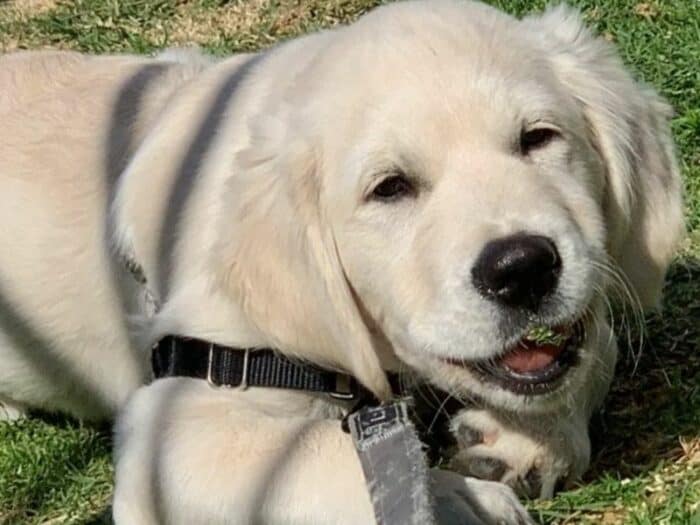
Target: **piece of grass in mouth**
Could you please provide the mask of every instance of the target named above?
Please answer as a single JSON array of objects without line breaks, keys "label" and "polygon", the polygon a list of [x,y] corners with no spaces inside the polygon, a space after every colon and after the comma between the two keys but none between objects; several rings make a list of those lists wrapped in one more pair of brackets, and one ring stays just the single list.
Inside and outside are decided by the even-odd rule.
[{"label": "piece of grass in mouth", "polygon": [[541,325],[531,325],[528,330],[524,338],[527,341],[535,343],[540,346],[547,345],[560,346],[566,341],[567,337],[565,334],[559,333],[547,326]]}]

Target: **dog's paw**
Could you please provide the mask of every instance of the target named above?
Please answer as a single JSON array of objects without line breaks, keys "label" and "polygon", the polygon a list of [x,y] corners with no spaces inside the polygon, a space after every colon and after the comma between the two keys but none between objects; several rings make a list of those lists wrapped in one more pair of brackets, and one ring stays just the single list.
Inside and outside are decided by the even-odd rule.
[{"label": "dog's paw", "polygon": [[458,445],[448,467],[465,475],[487,480],[502,482],[512,487],[518,494],[532,498],[551,498],[556,491],[579,478],[588,466],[590,454],[590,445],[585,424],[577,424],[570,420],[532,419],[529,424],[512,422],[496,416],[490,411],[481,409],[464,409],[454,417],[451,424]]},{"label": "dog's paw", "polygon": [[431,473],[432,489],[437,525],[525,525],[534,524],[527,511],[520,502],[511,488],[501,483],[481,480],[465,477],[456,473],[437,469],[433,469]]}]

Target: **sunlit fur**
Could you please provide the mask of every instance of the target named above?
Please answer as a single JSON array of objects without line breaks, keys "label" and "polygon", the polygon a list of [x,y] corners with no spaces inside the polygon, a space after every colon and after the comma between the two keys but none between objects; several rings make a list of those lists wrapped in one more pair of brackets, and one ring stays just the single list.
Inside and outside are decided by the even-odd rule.
[{"label": "sunlit fur", "polygon": [[[668,130],[669,107],[650,89],[635,82],[607,43],[590,35],[575,12],[562,6],[520,21],[480,3],[442,0],[400,3],[380,8],[351,26],[290,41],[267,52],[214,61],[190,51],[172,51],[155,58],[85,56],[54,52],[8,55],[0,60],[0,401],[13,416],[29,405],[62,411],[86,418],[111,417],[147,378],[148,348],[165,333],[180,333],[231,345],[272,347],[321,365],[349,371],[382,400],[391,395],[384,370],[404,368],[459,398],[480,400],[479,412],[466,409],[453,421],[491,432],[492,442],[460,450],[455,467],[487,454],[507,462],[511,483],[539,463],[548,488],[561,476],[576,477],[588,464],[587,420],[608,389],[617,352],[608,317],[609,295],[623,295],[635,311],[658,302],[665,271],[682,230],[680,183]],[[368,522],[369,504],[352,447],[336,419],[349,406],[308,394],[279,391],[215,391],[200,380],[172,379],[141,388],[124,410],[118,428],[116,515],[118,523]],[[480,296],[469,279],[475,259],[488,240],[522,231],[548,236],[555,241],[563,262],[560,283],[534,319],[549,325],[585,319],[587,335],[577,364],[554,393],[538,396],[514,395],[442,359],[492,359],[520,338],[532,316],[506,310]],[[366,198],[377,178],[400,169],[416,181],[416,194],[389,204]],[[498,485],[470,485],[493,519],[515,520],[519,507]],[[525,157],[517,146],[522,129],[538,123],[556,127],[561,134]],[[144,289],[125,269],[125,260],[140,264],[147,281]],[[146,292],[160,304],[156,316],[149,316]]]}]

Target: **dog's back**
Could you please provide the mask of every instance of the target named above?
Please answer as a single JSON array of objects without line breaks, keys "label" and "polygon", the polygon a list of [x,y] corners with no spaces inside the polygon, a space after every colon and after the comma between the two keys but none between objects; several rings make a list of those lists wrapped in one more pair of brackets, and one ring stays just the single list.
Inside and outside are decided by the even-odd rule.
[{"label": "dog's back", "polygon": [[0,363],[0,405],[10,417],[27,405],[66,411],[82,417],[95,418],[109,415],[144,378],[146,356],[137,354],[129,340],[128,313],[138,307],[129,288],[132,284],[111,254],[109,208],[120,173],[172,92],[204,67],[207,61],[189,53],[152,59],[126,56],[95,57],[63,52],[15,53],[0,58]]}]

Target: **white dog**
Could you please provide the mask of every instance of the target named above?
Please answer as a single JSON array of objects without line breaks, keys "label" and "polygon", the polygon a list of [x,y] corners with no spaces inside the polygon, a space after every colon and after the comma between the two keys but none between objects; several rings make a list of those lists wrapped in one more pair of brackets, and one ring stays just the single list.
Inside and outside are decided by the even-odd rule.
[{"label": "white dog", "polygon": [[[683,228],[679,178],[668,128],[669,108],[654,92],[632,80],[609,45],[586,31],[577,13],[562,7],[519,21],[481,3],[440,0],[383,6],[349,27],[296,39],[263,53],[213,62],[193,52],[173,52],[156,57],[90,57],[69,53],[21,53],[0,58],[0,400],[8,417],[34,406],[90,418],[111,417],[149,377],[148,349],[169,333],[241,348],[272,348],[326,368],[348,372],[382,401],[392,397],[385,371],[404,367],[456,396],[475,400],[478,406],[461,411],[452,423],[463,444],[452,464],[461,470],[549,496],[557,480],[578,477],[588,463],[587,419],[608,390],[617,350],[606,316],[606,295],[621,285],[645,306],[657,303],[667,266]],[[267,388],[216,389],[200,379],[170,376],[138,389],[124,409],[117,428],[117,485],[114,506],[117,523],[371,523],[373,514],[357,456],[339,421],[352,404],[323,394]],[[436,491],[464,499],[483,522],[525,519],[512,494],[501,484],[436,473]],[[533,326],[550,333],[547,342],[532,336]]]}]

